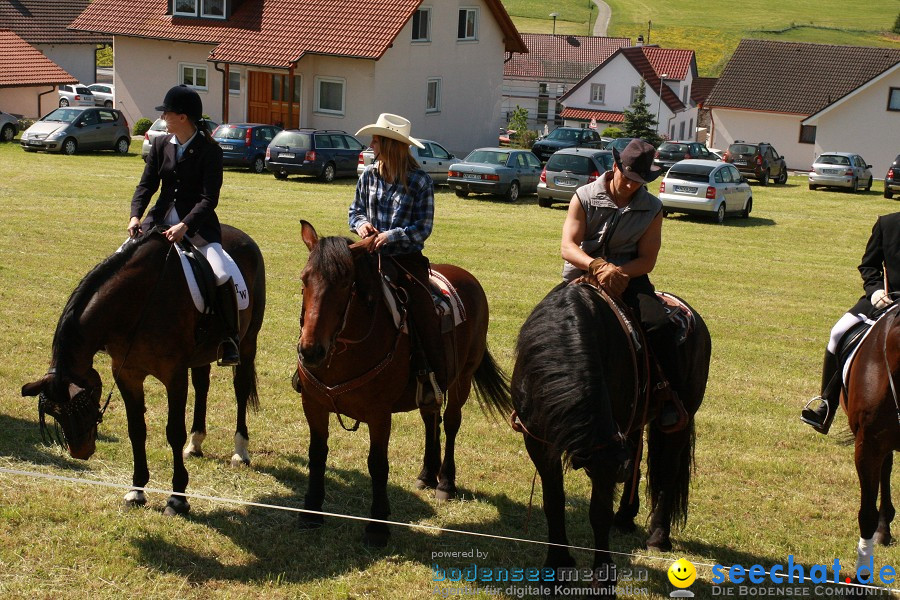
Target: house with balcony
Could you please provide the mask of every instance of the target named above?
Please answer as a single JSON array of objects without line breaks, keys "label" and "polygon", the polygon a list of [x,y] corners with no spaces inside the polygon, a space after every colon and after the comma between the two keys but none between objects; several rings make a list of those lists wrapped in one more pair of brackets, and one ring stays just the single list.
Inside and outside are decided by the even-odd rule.
[{"label": "house with balcony", "polygon": [[206,113],[215,121],[249,121],[296,127],[339,129],[354,133],[361,126],[374,122],[380,112],[394,112],[410,119],[414,136],[435,139],[454,151],[464,151],[480,145],[495,144],[500,121],[503,62],[514,54],[528,51],[500,0],[476,0],[462,4],[415,0],[371,0],[363,3],[340,0],[94,0],[72,24],[72,29],[113,36],[117,105],[132,123],[139,117],[152,118],[166,88],[186,83],[200,93]]}]

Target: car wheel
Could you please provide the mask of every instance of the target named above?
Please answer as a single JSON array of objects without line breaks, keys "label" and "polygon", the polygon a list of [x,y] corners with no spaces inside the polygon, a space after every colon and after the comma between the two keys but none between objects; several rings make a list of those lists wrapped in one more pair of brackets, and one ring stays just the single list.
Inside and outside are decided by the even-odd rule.
[{"label": "car wheel", "polygon": [[817,189],[818,186],[814,184],[809,184],[809,189],[813,191]]},{"label": "car wheel", "polygon": [[282,171],[275,171],[273,174],[276,179],[281,180],[287,179],[288,175],[286,172]]},{"label": "car wheel", "polygon": [[265,170],[265,162],[264,158],[260,156],[261,157],[256,157],[252,164],[250,168],[254,173],[259,174],[263,173]]},{"label": "car wheel", "polygon": [[723,201],[719,206],[715,215],[715,223],[720,224],[724,223],[726,211],[726,207]]},{"label": "car wheel", "polygon": [[462,190],[456,190],[455,193],[457,197],[462,198],[466,198],[469,196],[469,192]]},{"label": "car wheel", "polygon": [[10,124],[6,124],[0,132],[0,141],[7,142],[12,141],[14,138],[16,133],[15,128]]},{"label": "car wheel", "polygon": [[130,148],[130,141],[127,137],[122,137],[117,141],[115,146],[115,150],[118,154],[125,155],[127,154]]},{"label": "car wheel", "polygon": [[512,202],[516,201],[519,196],[520,189],[518,181],[512,181],[504,196],[506,200]]},{"label": "car wheel", "polygon": [[893,193],[887,186],[887,184],[885,184],[885,188],[883,193],[883,197],[886,199],[892,199],[893,195]]},{"label": "car wheel", "polygon": [[850,193],[857,193],[858,191],[858,178],[854,177],[851,182]]},{"label": "car wheel", "polygon": [[111,100],[108,100],[104,102],[104,107],[107,108],[112,108],[113,106],[113,104]]},{"label": "car wheel", "polygon": [[662,211],[662,215],[664,219],[670,215],[670,212],[667,210],[663,209]]},{"label": "car wheel", "polygon": [[744,209],[741,213],[741,217],[745,219],[749,218],[750,214],[752,210],[752,197],[748,199],[746,205]]},{"label": "car wheel", "polygon": [[335,175],[335,168],[334,164],[329,162],[324,167],[319,179],[324,182],[329,183],[333,182]]},{"label": "car wheel", "polygon": [[69,103],[67,99],[63,98],[61,100],[60,98],[59,105],[61,107],[68,107],[69,105]]},{"label": "car wheel", "polygon": [[63,154],[70,155],[74,155],[77,150],[77,141],[73,138],[67,138],[63,143],[61,149]]},{"label": "car wheel", "polygon": [[546,208],[551,207],[552,203],[552,199],[548,197],[549,198],[546,198],[538,197],[538,203],[539,207]]},{"label": "car wheel", "polygon": [[769,171],[767,170],[765,171],[764,171],[759,179],[759,183],[763,186],[767,186],[769,182]]},{"label": "car wheel", "polygon": [[777,177],[776,183],[781,184],[785,184],[787,181],[788,176],[787,172],[786,167],[782,166],[781,173],[780,172],[778,179]]},{"label": "car wheel", "polygon": [[865,191],[869,192],[871,189],[873,182],[873,177],[870,176],[868,183],[865,188]]}]

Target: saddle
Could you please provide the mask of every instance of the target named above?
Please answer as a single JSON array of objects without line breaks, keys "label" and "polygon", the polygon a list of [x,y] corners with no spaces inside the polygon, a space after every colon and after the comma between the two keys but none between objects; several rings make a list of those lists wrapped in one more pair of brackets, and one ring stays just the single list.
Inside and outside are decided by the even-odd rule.
[{"label": "saddle", "polygon": [[176,245],[179,251],[179,255],[184,257],[192,273],[202,300],[203,307],[202,314],[212,314],[215,303],[216,278],[211,266],[201,252],[187,240],[184,239]]},{"label": "saddle", "polygon": [[843,335],[838,342],[835,354],[839,372],[842,373],[842,386],[846,392],[848,375],[857,351],[863,341],[876,323],[893,310],[900,310],[896,302],[875,313],[870,317],[864,317],[863,320],[850,327]]}]

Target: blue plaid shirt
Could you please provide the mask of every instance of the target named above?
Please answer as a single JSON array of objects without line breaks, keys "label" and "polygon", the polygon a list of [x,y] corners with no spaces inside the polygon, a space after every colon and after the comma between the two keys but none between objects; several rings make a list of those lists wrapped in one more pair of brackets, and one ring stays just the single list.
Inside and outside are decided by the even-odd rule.
[{"label": "blue plaid shirt", "polygon": [[366,168],[358,182],[354,200],[349,209],[349,227],[355,232],[360,225],[369,222],[381,232],[388,232],[389,239],[380,252],[387,255],[409,253],[423,250],[424,242],[432,232],[434,208],[433,181],[427,173],[419,169],[408,172],[408,189],[404,190],[402,183],[389,184],[384,181],[373,164]]}]

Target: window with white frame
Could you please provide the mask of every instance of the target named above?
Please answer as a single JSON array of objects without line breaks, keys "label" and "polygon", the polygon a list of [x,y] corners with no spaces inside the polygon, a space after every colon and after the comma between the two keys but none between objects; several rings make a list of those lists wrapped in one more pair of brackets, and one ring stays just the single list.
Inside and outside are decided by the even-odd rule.
[{"label": "window with white frame", "polygon": [[412,42],[423,42],[430,41],[430,31],[431,9],[428,7],[422,7],[415,12],[412,19]]},{"label": "window with white frame", "polygon": [[174,0],[173,14],[179,16],[197,16],[197,6],[198,0]]},{"label": "window with white frame", "polygon": [[591,96],[590,103],[594,104],[598,104],[602,105],[605,104],[605,84],[591,84]]},{"label": "window with white frame", "polygon": [[892,111],[900,111],[900,88],[894,87],[889,88],[889,95],[888,99],[887,110]]},{"label": "window with white frame", "polygon": [[225,19],[225,0],[202,0],[202,17],[209,17]]},{"label": "window with white frame", "polygon": [[240,71],[229,71],[229,93],[233,95],[240,94],[241,90],[240,82],[241,76]]},{"label": "window with white frame", "polygon": [[457,40],[477,40],[477,24],[478,10],[475,8],[460,8],[458,14],[458,29]]},{"label": "window with white frame", "polygon": [[316,77],[315,84],[315,105],[314,109],[316,112],[339,115],[344,115],[345,97],[345,80],[340,78]]},{"label": "window with white frame", "polygon": [[179,83],[200,90],[208,90],[207,79],[207,67],[203,65],[187,64],[183,63],[179,65]]},{"label": "window with white frame", "polygon": [[630,94],[630,97],[629,106],[633,105],[638,95],[640,90],[639,86],[632,86]]},{"label": "window with white frame", "polygon": [[427,80],[426,107],[426,112],[429,113],[440,112],[441,108],[441,78],[433,78]]}]

